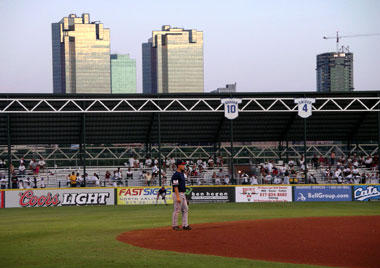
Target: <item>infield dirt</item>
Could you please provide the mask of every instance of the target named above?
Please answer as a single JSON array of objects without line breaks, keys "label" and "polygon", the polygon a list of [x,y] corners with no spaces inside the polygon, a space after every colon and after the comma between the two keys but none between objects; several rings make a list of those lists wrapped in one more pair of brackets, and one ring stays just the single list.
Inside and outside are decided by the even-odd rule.
[{"label": "infield dirt", "polygon": [[135,246],[157,250],[166,250],[187,253],[212,255],[270,261],[279,262],[340,267],[354,267],[371,268],[380,267],[380,216],[349,216],[347,217],[320,217],[258,220],[212,223],[191,225],[194,230],[188,231],[172,231],[170,227],[166,227],[151,229],[137,230],[123,233],[117,237],[118,240]]}]

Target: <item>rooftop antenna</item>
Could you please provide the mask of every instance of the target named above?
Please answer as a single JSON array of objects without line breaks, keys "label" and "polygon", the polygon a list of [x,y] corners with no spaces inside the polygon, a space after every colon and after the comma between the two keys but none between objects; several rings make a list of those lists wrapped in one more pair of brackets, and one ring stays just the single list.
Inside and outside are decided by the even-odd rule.
[{"label": "rooftop antenna", "polygon": [[340,39],[345,38],[357,37],[372,36],[380,36],[380,33],[368,34],[349,35],[345,36],[339,35],[339,31],[337,31],[335,37],[331,37],[323,36],[323,39],[327,40],[328,39],[336,39],[336,52],[339,53],[340,51],[344,52],[344,50],[347,50],[349,53],[349,48],[348,46],[346,47],[343,46],[340,48]]}]

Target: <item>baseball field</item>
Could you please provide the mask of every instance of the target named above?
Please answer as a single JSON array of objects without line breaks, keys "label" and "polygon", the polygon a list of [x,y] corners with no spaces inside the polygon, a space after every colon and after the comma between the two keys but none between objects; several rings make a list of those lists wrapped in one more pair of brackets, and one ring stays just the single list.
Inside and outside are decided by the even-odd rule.
[{"label": "baseball field", "polygon": [[[155,206],[151,205],[129,206],[100,206],[66,207],[20,208],[0,209],[0,267],[329,267],[311,265],[257,260],[178,252],[166,250],[154,250],[136,246],[120,241],[119,237],[129,231],[165,227],[162,231],[166,237],[165,241],[161,236],[153,234],[144,238],[146,244],[169,244],[173,241],[179,242],[182,248],[189,246],[188,241],[182,236],[184,232],[200,243],[207,243],[198,236],[197,228],[201,229],[204,223],[219,223],[226,222],[271,219],[290,219],[297,223],[297,218],[314,217],[329,217],[354,216],[380,216],[380,202],[312,202],[310,203],[238,203],[216,204],[191,204],[190,209],[190,223],[194,230],[176,232],[170,230],[172,206]],[[242,241],[234,250],[239,251],[248,246]],[[310,233],[304,230],[303,235],[312,237],[313,229],[309,225]],[[270,236],[271,230],[263,230],[262,234]],[[376,243],[375,249],[379,253],[380,243]],[[255,237],[248,236],[246,240],[255,241]],[[220,246],[220,248],[229,247],[227,243]],[[377,217],[362,217],[372,219],[380,219]],[[298,255],[304,254],[300,247]],[[351,234],[342,231],[342,236]],[[223,236],[227,233],[220,232],[218,236]],[[273,249],[278,246],[273,240]],[[209,247],[216,247],[211,243]],[[353,225],[352,230],[357,228]]]}]

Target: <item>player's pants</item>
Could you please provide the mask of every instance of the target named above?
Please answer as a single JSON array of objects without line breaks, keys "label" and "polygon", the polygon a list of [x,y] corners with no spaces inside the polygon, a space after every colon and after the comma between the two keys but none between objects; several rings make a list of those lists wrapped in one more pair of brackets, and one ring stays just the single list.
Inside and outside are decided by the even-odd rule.
[{"label": "player's pants", "polygon": [[181,192],[179,193],[180,197],[181,203],[178,203],[177,200],[176,194],[177,193],[173,192],[173,197],[174,209],[172,217],[172,225],[173,227],[178,226],[178,217],[180,210],[182,213],[182,226],[184,227],[188,226],[188,207],[186,199],[185,193]]},{"label": "player's pants", "polygon": [[156,198],[156,205],[158,202],[159,197],[161,197],[164,201],[165,204],[167,204],[167,202],[164,194],[160,195],[158,195],[160,196]]}]

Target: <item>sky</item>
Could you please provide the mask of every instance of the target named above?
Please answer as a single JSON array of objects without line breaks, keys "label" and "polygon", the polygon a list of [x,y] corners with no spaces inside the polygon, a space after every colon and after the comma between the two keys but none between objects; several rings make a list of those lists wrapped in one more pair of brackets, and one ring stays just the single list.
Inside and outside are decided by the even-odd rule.
[{"label": "sky", "polygon": [[[141,44],[150,38],[153,30],[160,30],[162,25],[204,31],[204,69],[205,93],[236,82],[238,92],[279,92],[316,91],[316,54],[335,51],[335,39],[324,40],[322,36],[335,36],[337,30],[343,35],[351,35],[380,33],[380,1],[376,0],[261,0],[201,0],[181,1],[163,0],[115,1],[47,0],[0,0],[0,93],[52,93],[52,72],[51,23],[59,21],[70,14],[90,13],[90,21],[101,21],[105,28],[110,28],[111,42],[111,53],[130,54],[131,58],[136,59],[137,79],[137,93],[142,92],[142,57]],[[354,90],[380,90],[380,36],[342,38],[342,45],[349,46],[354,55]]]}]

